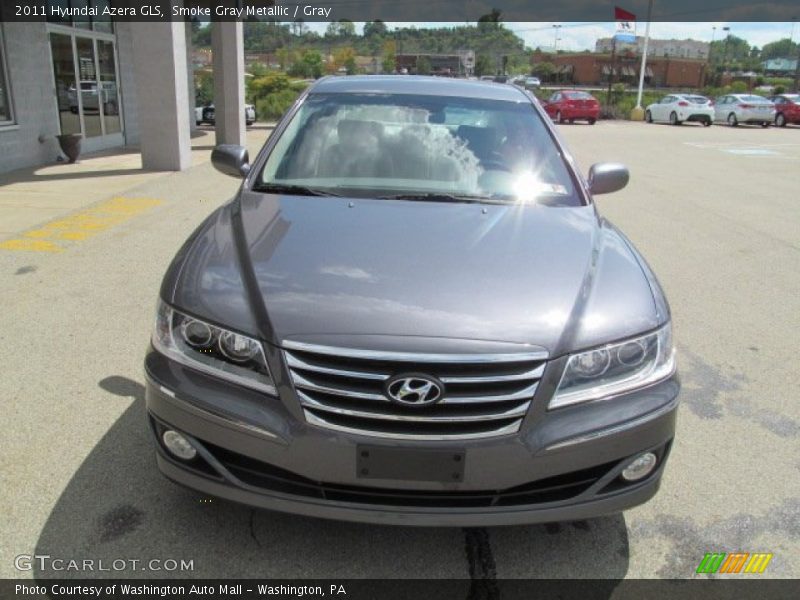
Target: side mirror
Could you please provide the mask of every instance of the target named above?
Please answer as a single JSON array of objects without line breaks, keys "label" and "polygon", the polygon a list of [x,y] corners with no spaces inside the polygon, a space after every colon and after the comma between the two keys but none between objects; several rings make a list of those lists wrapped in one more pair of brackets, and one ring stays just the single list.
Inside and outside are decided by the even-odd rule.
[{"label": "side mirror", "polygon": [[617,191],[625,187],[629,180],[629,171],[624,165],[616,163],[596,163],[590,167],[588,178],[589,191],[594,195],[610,193]]},{"label": "side mirror", "polygon": [[222,173],[237,178],[244,178],[250,171],[249,156],[247,149],[239,145],[227,144],[220,144],[215,147],[212,152],[211,159],[213,166]]}]

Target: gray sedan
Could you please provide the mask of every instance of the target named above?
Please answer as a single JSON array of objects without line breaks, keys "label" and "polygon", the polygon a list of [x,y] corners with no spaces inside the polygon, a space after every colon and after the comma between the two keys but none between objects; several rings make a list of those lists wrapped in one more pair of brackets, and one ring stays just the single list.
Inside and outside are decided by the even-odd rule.
[{"label": "gray sedan", "polygon": [[303,94],[252,162],[242,146],[218,146],[211,157],[217,170],[243,180],[236,197],[212,213],[187,241],[168,268],[161,288],[151,348],[145,360],[147,409],[160,471],[173,481],[211,495],[269,509],[319,517],[387,524],[446,526],[502,525],[580,519],[621,511],[646,501],[657,492],[674,438],[679,389],[669,307],[654,274],[624,234],[599,215],[593,196],[617,191],[628,182],[628,170],[619,164],[596,163],[583,178],[543,110],[529,93],[514,86],[442,78],[370,76],[322,79]]}]

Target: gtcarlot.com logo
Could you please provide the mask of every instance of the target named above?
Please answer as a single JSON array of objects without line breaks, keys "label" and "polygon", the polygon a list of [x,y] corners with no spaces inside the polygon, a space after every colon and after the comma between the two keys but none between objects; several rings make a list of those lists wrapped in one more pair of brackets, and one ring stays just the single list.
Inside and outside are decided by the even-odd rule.
[{"label": "gtcarlot.com logo", "polygon": [[697,568],[696,573],[709,574],[760,574],[764,572],[767,566],[773,557],[773,553],[755,553],[737,552],[735,553],[706,553]]},{"label": "gtcarlot.com logo", "polygon": [[16,569],[20,571],[29,571],[35,569],[42,571],[70,572],[125,571],[164,571],[169,572],[194,570],[194,561],[182,559],[145,559],[127,558],[105,559],[79,558],[81,559],[56,557],[49,555],[39,554],[41,555],[19,555],[15,557],[14,564]]}]

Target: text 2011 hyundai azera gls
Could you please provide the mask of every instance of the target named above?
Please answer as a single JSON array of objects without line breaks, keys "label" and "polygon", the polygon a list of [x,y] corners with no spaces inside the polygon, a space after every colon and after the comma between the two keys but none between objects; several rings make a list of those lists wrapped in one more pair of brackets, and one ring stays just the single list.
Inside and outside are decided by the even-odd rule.
[{"label": "text 2011 hyundai azera gls", "polygon": [[627,184],[628,170],[616,164],[595,164],[584,181],[534,97],[514,86],[438,78],[369,76],[329,78],[314,84],[290,110],[252,164],[243,147],[218,146],[212,156],[218,170],[244,178],[237,197],[212,213],[181,248],[162,282],[151,349],[146,358],[148,415],[156,438],[158,466],[169,479],[208,494],[274,510],[346,520],[409,525],[497,525],[576,519],[616,512],[646,501],[657,491],[673,438],[679,390],[667,302],[651,270],[626,238],[598,214],[591,195],[615,191]]}]

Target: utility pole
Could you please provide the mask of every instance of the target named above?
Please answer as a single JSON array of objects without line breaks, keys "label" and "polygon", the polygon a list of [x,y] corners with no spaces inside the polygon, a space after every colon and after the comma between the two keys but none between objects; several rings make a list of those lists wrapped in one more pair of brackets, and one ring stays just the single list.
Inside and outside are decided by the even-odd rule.
[{"label": "utility pole", "polygon": [[557,54],[557,46],[559,30],[562,26],[563,25],[557,24],[553,24],[552,26],[554,30],[554,42],[553,51],[554,55]]},{"label": "utility pole", "polygon": [[642,54],[639,77],[639,81],[636,106],[634,110],[638,117],[643,117],[641,102],[643,94],[643,89],[646,67],[646,63],[649,39],[650,21],[652,13],[653,0],[649,0],[648,6],[645,35]]},{"label": "utility pole", "polygon": [[609,76],[606,101],[607,108],[610,108],[611,104],[611,98],[612,86],[614,78],[616,71],[616,34],[612,39],[612,44],[611,65],[609,68]]}]

